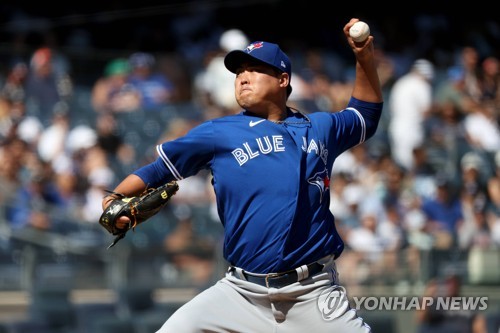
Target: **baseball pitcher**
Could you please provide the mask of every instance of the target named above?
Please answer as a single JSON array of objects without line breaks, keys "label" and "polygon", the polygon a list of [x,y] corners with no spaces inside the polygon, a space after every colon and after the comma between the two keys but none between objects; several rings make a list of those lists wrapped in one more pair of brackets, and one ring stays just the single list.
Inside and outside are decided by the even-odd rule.
[{"label": "baseball pitcher", "polygon": [[[355,42],[349,34],[349,28],[359,19],[351,19],[343,28],[347,43],[352,49],[356,63],[356,74],[351,98],[345,108],[336,112],[304,112],[287,107],[287,101],[292,89],[291,85],[292,65],[289,58],[278,45],[267,41],[255,41],[242,50],[230,51],[225,58],[225,67],[235,75],[235,97],[242,110],[238,113],[207,121],[194,128],[185,136],[157,145],[158,160],[140,168],[121,181],[114,191],[130,197],[143,192],[147,186],[156,187],[194,175],[204,168],[211,171],[219,216],[224,228],[224,257],[230,264],[226,273],[219,281],[190,300],[169,317],[156,333],[219,332],[370,332],[370,328],[349,304],[346,292],[338,279],[335,261],[342,253],[344,244],[336,229],[334,217],[329,209],[330,199],[330,177],[336,157],[351,147],[361,144],[374,135],[381,115],[383,102],[374,56],[373,35],[361,42]],[[126,228],[132,223],[126,215],[118,219],[117,228]],[[103,199],[103,209],[109,205],[109,199]]]}]

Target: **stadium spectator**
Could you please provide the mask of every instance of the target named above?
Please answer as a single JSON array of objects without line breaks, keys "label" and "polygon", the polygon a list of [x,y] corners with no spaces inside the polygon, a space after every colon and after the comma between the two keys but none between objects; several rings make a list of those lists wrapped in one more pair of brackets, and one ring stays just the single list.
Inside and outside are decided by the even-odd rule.
[{"label": "stadium spectator", "polygon": [[487,248],[493,244],[490,230],[486,218],[485,210],[488,198],[486,180],[486,170],[485,165],[487,164],[478,153],[471,151],[464,155],[461,160],[461,189],[460,198],[463,215],[463,219],[459,225],[457,225],[458,247],[465,249],[474,247]]},{"label": "stadium spectator", "polygon": [[48,47],[39,47],[33,54],[30,61],[28,76],[26,80],[26,102],[29,104],[28,113],[38,116],[44,124],[50,121],[54,108],[58,102],[63,101],[68,102],[73,95],[74,83],[68,72],[66,67],[62,65],[61,55],[54,52],[54,50]]},{"label": "stadium spectator", "polygon": [[[424,251],[430,250],[434,245],[434,238],[430,231],[430,227],[426,222],[426,217],[421,208],[421,202],[415,199],[410,208],[404,213],[402,224],[405,231],[407,241],[410,246],[410,250],[416,254],[423,250]],[[411,266],[413,271],[415,271],[415,267],[419,267],[420,262],[415,264],[417,265]]]},{"label": "stadium spectator", "polygon": [[1,96],[11,101],[25,101],[26,97],[26,90],[25,86],[28,75],[29,70],[27,64],[22,61],[16,61],[12,66],[9,71],[6,79],[1,89]]},{"label": "stadium spectator", "polygon": [[108,112],[115,113],[135,111],[140,108],[141,98],[139,92],[135,89],[126,81],[130,72],[130,66],[127,58],[117,58],[108,62],[105,67],[103,75],[93,85],[91,93],[91,100],[92,106],[96,112],[101,113]]},{"label": "stadium spectator", "polygon": [[451,101],[444,102],[435,104],[431,116],[427,118],[424,125],[426,130],[426,138],[422,147],[426,152],[428,162],[434,170],[432,177],[435,178],[436,173],[441,170],[446,172],[450,178],[460,177],[460,171],[458,167],[460,163],[460,159],[467,151],[471,150],[466,133],[463,121],[463,115],[460,110],[459,106]]},{"label": "stadium spectator", "polygon": [[484,102],[479,104],[467,114],[463,122],[469,145],[474,148],[485,152],[494,153],[500,150],[500,127],[498,121],[497,110],[491,101],[489,102]]},{"label": "stadium spectator", "polygon": [[135,52],[128,59],[131,70],[130,74],[128,76],[127,81],[133,88],[139,92],[140,96],[140,107],[146,111],[151,110],[159,111],[161,107],[165,106],[171,103],[175,88],[170,79],[156,68],[156,58],[152,54],[145,52]]},{"label": "stadium spectator", "polygon": [[43,125],[37,117],[33,116],[24,116],[20,121],[16,127],[15,135],[25,142],[30,146],[34,148],[38,146],[40,138],[42,134],[45,129]]},{"label": "stadium spectator", "polygon": [[445,309],[443,305],[439,306],[438,298],[458,297],[462,296],[462,290],[463,282],[459,275],[451,273],[444,277],[431,279],[427,284],[422,297],[429,297],[433,298],[432,304],[421,302],[424,306],[416,312],[417,322],[417,333],[438,333],[442,332],[453,333],[487,333],[483,330],[479,330],[479,322],[484,320],[483,316],[475,310],[467,308],[463,308],[458,310]]},{"label": "stadium spectator", "polygon": [[81,207],[81,213],[83,221],[96,225],[97,224],[102,213],[102,209],[100,209],[100,203],[105,195],[109,193],[105,192],[113,185],[115,178],[115,174],[109,166],[105,165],[92,166],[87,172],[87,178],[88,186],[84,193],[82,206]]},{"label": "stadium spectator", "polygon": [[342,264],[346,264],[347,279],[352,279],[354,283],[368,283],[373,282],[384,262],[384,239],[378,232],[378,222],[377,215],[372,212],[368,212],[361,213],[360,218],[359,225],[354,227],[347,232],[345,239],[345,243],[351,251],[345,253],[346,257],[342,259]]},{"label": "stadium spectator", "polygon": [[454,106],[462,118],[472,108],[477,104],[466,92],[465,79],[465,72],[463,68],[459,66],[451,66],[446,69],[446,77],[436,85],[434,96],[435,102],[437,105],[450,104]]},{"label": "stadium spectator", "polygon": [[481,103],[482,93],[480,83],[480,57],[478,49],[474,46],[470,45],[466,45],[460,49],[458,54],[457,65],[462,67],[464,71],[464,90],[468,97],[469,97],[476,103]]},{"label": "stadium spectator", "polygon": [[[8,206],[13,203],[17,189],[21,186],[21,176],[19,172],[22,162],[22,158],[17,158],[16,154],[12,154],[12,149],[15,149],[16,144],[21,144],[22,148],[26,147],[22,140],[17,138],[4,141],[0,146],[0,202]],[[6,218],[3,215],[1,219]]]},{"label": "stadium spectator", "polygon": [[70,120],[69,111],[67,105],[62,102],[64,104],[59,104],[52,114],[51,123],[45,128],[43,130],[39,138],[37,147],[40,158],[45,161],[50,163],[55,161],[59,157],[66,155],[66,142],[70,129]]},{"label": "stadium spectator", "polygon": [[436,170],[435,166],[429,161],[428,150],[425,143],[421,146],[413,148],[413,159],[414,163],[413,168],[405,175],[408,181],[411,185],[413,191],[417,196],[422,197],[427,197],[431,195],[434,190],[434,181]]},{"label": "stadium spectator", "polygon": [[438,176],[436,183],[436,191],[434,196],[422,199],[422,210],[426,217],[426,222],[429,232],[434,238],[434,247],[440,249],[449,249],[456,245],[458,224],[462,223],[463,218],[463,214],[460,201],[456,194],[456,191],[452,182],[444,176]]},{"label": "stadium spectator", "polygon": [[395,161],[407,170],[412,169],[414,163],[412,153],[414,148],[422,145],[425,137],[423,124],[431,109],[433,101],[433,88],[432,83],[435,74],[434,64],[425,59],[418,59],[413,63],[409,72],[398,79],[391,88],[388,111],[390,112],[390,118],[388,127],[391,150],[392,155]]},{"label": "stadium spectator", "polygon": [[494,174],[488,179],[487,184],[487,188],[489,200],[487,204],[486,211],[486,216],[487,222],[491,231],[493,240],[496,246],[500,248],[500,152],[497,152],[494,156]]},{"label": "stadium spectator", "polygon": [[203,101],[203,107],[207,109],[205,117],[209,119],[226,114],[231,114],[235,112],[240,108],[236,102],[234,96],[234,74],[228,71],[224,65],[224,57],[226,53],[232,50],[245,48],[249,43],[248,39],[245,33],[238,29],[228,29],[222,33],[219,39],[218,48],[212,52],[208,52],[206,56],[206,66],[195,76],[194,81],[197,96]]},{"label": "stadium spectator", "polygon": [[5,140],[7,138],[12,135],[12,131],[14,124],[13,120],[10,114],[10,107],[11,105],[8,99],[0,97],[0,142]]},{"label": "stadium spectator", "polygon": [[105,151],[110,164],[113,165],[118,162],[123,165],[129,165],[135,162],[135,159],[137,155],[134,147],[127,143],[125,141],[122,134],[119,129],[119,124],[114,114],[107,112],[105,112],[98,115],[95,125],[97,138],[97,145]]},{"label": "stadium spectator", "polygon": [[379,222],[377,228],[377,232],[381,238],[382,244],[384,251],[391,252],[396,252],[402,249],[406,244],[406,238],[405,231],[402,225],[402,213],[399,207],[390,202],[384,203],[385,212],[385,216]]},{"label": "stadium spectator", "polygon": [[500,107],[500,61],[497,57],[493,56],[487,56],[481,63],[481,70],[479,80],[481,91],[481,101],[492,101],[497,108]]},{"label": "stadium spectator", "polygon": [[65,202],[63,198],[55,185],[52,172],[48,164],[41,161],[37,165],[28,176],[27,181],[19,188],[15,194],[15,200],[12,207],[7,211],[7,218],[12,229],[17,229],[32,228],[37,230],[50,231],[60,231],[64,228],[60,213],[65,207]]},{"label": "stadium spectator", "polygon": [[[6,97],[0,97],[0,141],[7,140],[16,136],[20,126],[23,121],[26,120],[26,106],[24,101],[20,100],[10,99]],[[30,134],[25,132],[26,136],[32,136],[36,134],[35,132]],[[39,120],[31,116],[30,116],[32,120]]]}]

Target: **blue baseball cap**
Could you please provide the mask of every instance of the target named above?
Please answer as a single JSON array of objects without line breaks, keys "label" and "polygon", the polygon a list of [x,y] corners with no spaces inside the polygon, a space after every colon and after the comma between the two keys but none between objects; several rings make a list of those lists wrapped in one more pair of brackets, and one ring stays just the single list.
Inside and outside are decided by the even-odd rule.
[{"label": "blue baseball cap", "polygon": [[[271,66],[281,72],[287,72],[291,81],[291,63],[288,57],[280,48],[277,44],[261,41],[251,42],[244,50],[233,50],[226,55],[224,59],[224,64],[229,71],[236,73],[237,69],[245,62],[256,62]],[[289,83],[287,90],[288,95],[290,95],[292,88]]]}]

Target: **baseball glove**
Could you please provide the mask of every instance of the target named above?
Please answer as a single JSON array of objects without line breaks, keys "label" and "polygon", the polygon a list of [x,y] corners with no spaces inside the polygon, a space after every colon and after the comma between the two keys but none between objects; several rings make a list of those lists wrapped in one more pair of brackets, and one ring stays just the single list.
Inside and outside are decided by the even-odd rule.
[{"label": "baseball glove", "polygon": [[[178,183],[174,181],[155,188],[150,188],[145,190],[141,195],[137,196],[128,197],[120,193],[109,191],[115,199],[113,199],[100,216],[99,222],[110,234],[117,236],[108,248],[114,246],[120,239],[124,238],[127,232],[157,214],[177,192],[179,188]],[[117,220],[121,216],[127,216],[131,221],[128,227],[124,229],[116,227]]]}]

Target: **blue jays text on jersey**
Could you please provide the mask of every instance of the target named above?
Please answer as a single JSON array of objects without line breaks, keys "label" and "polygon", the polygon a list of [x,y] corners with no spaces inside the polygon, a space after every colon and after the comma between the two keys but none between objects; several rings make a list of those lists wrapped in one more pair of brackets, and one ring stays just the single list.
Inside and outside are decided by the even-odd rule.
[{"label": "blue jays text on jersey", "polygon": [[204,168],[211,171],[219,216],[224,228],[224,257],[230,264],[255,273],[278,272],[313,262],[327,255],[339,256],[343,250],[344,244],[336,229],[333,216],[329,209],[330,199],[329,189],[331,172],[336,157],[346,150],[364,142],[375,133],[384,103],[370,103],[351,98],[347,108],[339,112],[315,112],[306,116],[290,110],[284,122],[277,123],[257,117],[246,111],[233,115],[207,121],[194,128],[184,136],[157,146],[158,160],[134,172],[147,184],[154,186],[173,180],[179,180],[194,175]]},{"label": "blue jays text on jersey", "polygon": [[[266,136],[255,139],[258,149],[252,148],[248,142],[243,143],[243,148],[237,148],[231,152],[240,165],[241,166],[251,159],[255,158],[263,154],[268,154],[272,152],[284,152],[285,148],[283,144],[283,137],[280,135],[275,135],[271,136]],[[302,150],[308,153],[313,152],[322,156],[326,164],[327,150],[323,144],[318,145],[313,138],[308,144],[306,137],[303,137],[304,144],[303,142]],[[251,120],[249,124],[253,124]]]}]

